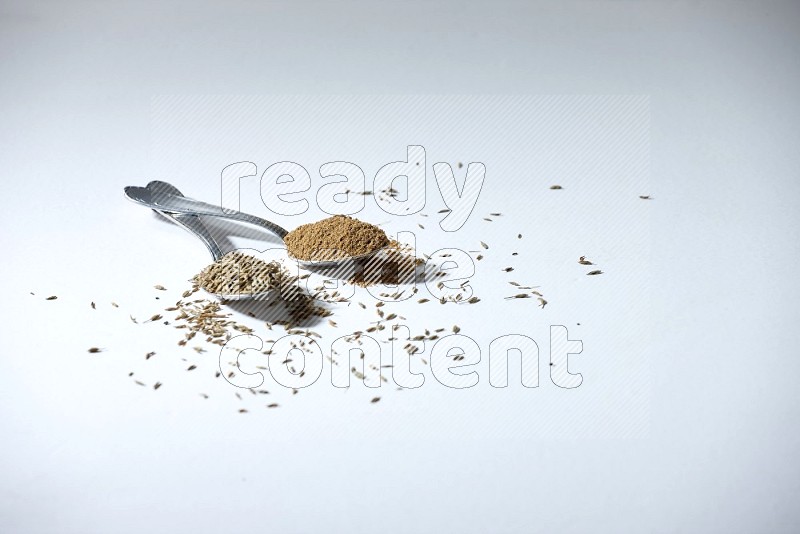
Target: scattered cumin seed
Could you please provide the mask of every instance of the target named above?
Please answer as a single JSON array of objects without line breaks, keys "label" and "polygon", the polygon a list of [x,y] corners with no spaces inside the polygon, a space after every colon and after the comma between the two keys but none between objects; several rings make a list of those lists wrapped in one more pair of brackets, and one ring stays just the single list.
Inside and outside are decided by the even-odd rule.
[{"label": "scattered cumin seed", "polygon": [[452,328],[452,331],[457,334],[458,333],[461,331],[460,327],[456,325],[455,324]]},{"label": "scattered cumin seed", "polygon": [[515,269],[512,267],[508,267],[502,270],[505,272],[511,272]]},{"label": "scattered cumin seed", "polygon": [[248,413],[248,410],[247,410],[243,408],[238,410],[239,413]]},{"label": "scattered cumin seed", "polygon": [[162,317],[163,316],[159,314],[155,314],[148,320],[151,322],[157,321],[161,319]]},{"label": "scattered cumin seed", "polygon": [[153,387],[154,390],[158,390],[161,387],[162,383],[160,382],[156,382]]},{"label": "scattered cumin seed", "polygon": [[97,353],[102,352],[102,349],[96,347],[92,347],[88,349],[89,354],[90,353]]},{"label": "scattered cumin seed", "polygon": [[92,300],[91,305],[90,303],[92,309],[96,309],[95,301],[94,303]]},{"label": "scattered cumin seed", "polygon": [[275,403],[273,403],[268,405],[267,404],[267,408],[275,408],[279,407],[279,404]]},{"label": "scattered cumin seed", "polygon": [[55,300],[59,297],[55,296],[50,296],[45,299],[46,300]]},{"label": "scattered cumin seed", "polygon": [[150,352],[145,355],[145,359],[148,360],[157,353],[155,352]]},{"label": "scattered cumin seed", "polygon": [[579,263],[583,265],[593,265],[593,263],[591,261],[587,260],[585,256],[581,256],[579,259]]},{"label": "scattered cumin seed", "polygon": [[381,397],[374,397],[371,401],[371,403],[378,403],[381,399]]},{"label": "scattered cumin seed", "polygon": [[549,189],[554,190],[559,190],[563,189],[563,187],[559,185],[553,185],[549,187],[551,188]]},{"label": "scattered cumin seed", "polygon": [[197,368],[197,366],[195,365],[190,365],[187,369],[187,371],[191,371]]},{"label": "scattered cumin seed", "polygon": [[603,274],[603,271],[601,270],[595,270],[587,273],[588,276]]},{"label": "scattered cumin seed", "polygon": [[651,200],[652,198],[651,196],[647,195],[640,195],[639,198],[642,199],[647,200]]},{"label": "scattered cumin seed", "polygon": [[485,249],[488,249],[489,248],[487,244],[482,241],[480,242],[481,246]]},{"label": "scattered cumin seed", "polygon": [[429,302],[429,299],[425,298],[423,298],[418,300],[418,303],[424,303]]},{"label": "scattered cumin seed", "polygon": [[153,287],[157,290],[164,291],[166,291],[166,288],[164,286],[160,285],[156,285]]}]

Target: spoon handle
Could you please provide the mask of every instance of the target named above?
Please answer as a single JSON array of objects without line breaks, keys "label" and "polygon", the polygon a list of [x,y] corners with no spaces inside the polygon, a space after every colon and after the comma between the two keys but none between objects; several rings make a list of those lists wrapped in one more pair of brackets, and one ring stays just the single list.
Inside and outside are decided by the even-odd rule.
[{"label": "spoon handle", "polygon": [[218,206],[188,198],[167,194],[159,194],[153,197],[153,201],[151,207],[160,211],[198,215],[211,216],[232,220],[240,221],[258,226],[270,231],[282,240],[287,235],[288,231],[276,224],[256,216],[240,212],[234,211],[224,210]]}]

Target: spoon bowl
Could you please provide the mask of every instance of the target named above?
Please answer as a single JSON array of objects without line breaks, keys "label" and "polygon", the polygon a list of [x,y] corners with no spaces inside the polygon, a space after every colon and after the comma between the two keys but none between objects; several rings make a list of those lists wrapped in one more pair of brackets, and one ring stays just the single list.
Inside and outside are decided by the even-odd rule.
[{"label": "spoon bowl", "polygon": [[302,260],[294,257],[288,254],[289,258],[298,263],[299,266],[307,270],[322,270],[341,269],[355,264],[359,262],[365,262],[388,248],[388,245],[368,253],[329,260]]}]

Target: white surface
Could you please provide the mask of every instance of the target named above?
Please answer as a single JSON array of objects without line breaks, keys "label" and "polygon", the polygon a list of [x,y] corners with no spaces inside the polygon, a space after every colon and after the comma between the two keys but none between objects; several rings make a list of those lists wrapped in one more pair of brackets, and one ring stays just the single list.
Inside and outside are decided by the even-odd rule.
[{"label": "white surface", "polygon": [[[226,531],[252,527],[278,531],[658,531],[791,532],[797,530],[797,314],[798,81],[797,4],[577,2],[497,5],[337,3],[333,4],[115,5],[76,2],[70,5],[7,3],[0,8],[0,135],[7,292],[0,386],[0,529],[5,532]],[[416,141],[428,149],[429,162],[487,158],[487,186],[470,223],[492,246],[518,231],[539,239],[519,275],[542,286],[550,304],[544,311],[525,301],[532,317],[484,310],[457,322],[485,348],[496,334],[530,331],[546,355],[546,325],[566,322],[585,350],[573,360],[586,381],[579,389],[561,392],[543,374],[539,389],[492,390],[484,363],[477,388],[455,392],[426,383],[418,392],[384,390],[379,405],[368,404],[374,392],[353,386],[346,394],[324,383],[291,398],[281,394],[281,409],[237,414],[240,401],[213,377],[208,360],[191,374],[169,329],[129,323],[159,310],[150,286],[161,283],[173,294],[208,259],[202,245],[121,198],[121,186],[165,178],[200,199],[218,192],[218,172],[227,164],[249,158],[262,169],[279,158],[298,161],[315,176],[319,164],[339,158],[362,164],[368,178]],[[328,123],[311,114],[292,127],[254,115],[221,116],[216,138],[208,108],[183,125],[150,108],[153,96],[230,93],[569,94],[647,95],[650,113],[650,175],[627,183],[619,177],[586,174],[551,146],[552,168],[532,166],[526,177],[495,177],[492,168],[526,171],[516,147],[526,139],[508,135],[510,161],[498,158],[508,132],[485,129],[462,134],[452,109],[432,109],[441,124],[381,121],[380,107]],[[493,258],[476,277],[481,298],[505,294]],[[606,276],[586,280],[574,260],[582,253],[601,264]],[[159,392],[134,386],[127,372],[148,382],[164,381]],[[424,233],[419,249],[441,246],[441,235]],[[490,226],[478,217],[493,210],[508,214]],[[471,247],[475,239],[460,231],[451,246]],[[109,349],[95,358],[84,351],[92,344]],[[622,364],[641,351],[638,371]],[[602,213],[608,226],[584,224]],[[558,193],[546,188],[556,180],[566,187]],[[555,148],[580,151],[581,144]]]}]

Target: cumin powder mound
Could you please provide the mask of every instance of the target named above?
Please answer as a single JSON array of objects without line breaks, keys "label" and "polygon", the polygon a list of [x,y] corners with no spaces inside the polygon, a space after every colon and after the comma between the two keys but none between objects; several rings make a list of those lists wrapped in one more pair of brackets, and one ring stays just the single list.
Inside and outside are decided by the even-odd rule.
[{"label": "cumin powder mound", "polygon": [[388,245],[389,240],[384,231],[376,226],[345,215],[338,215],[313,223],[302,225],[287,234],[284,238],[289,254],[295,258],[302,260],[332,260],[371,253]]}]

